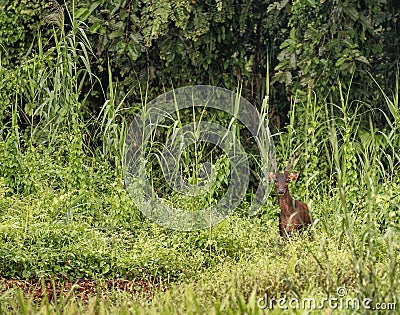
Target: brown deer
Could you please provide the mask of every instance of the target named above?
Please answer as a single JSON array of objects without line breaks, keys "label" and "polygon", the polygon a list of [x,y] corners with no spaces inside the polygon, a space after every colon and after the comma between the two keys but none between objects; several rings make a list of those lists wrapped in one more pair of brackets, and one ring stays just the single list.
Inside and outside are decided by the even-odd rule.
[{"label": "brown deer", "polygon": [[284,173],[280,173],[278,170],[275,158],[271,161],[274,172],[269,172],[268,175],[269,179],[274,181],[277,190],[279,206],[281,210],[279,220],[279,228],[281,237],[286,239],[290,233],[313,223],[313,220],[309,210],[307,204],[292,198],[289,191],[288,186],[289,181],[297,179],[299,174],[298,172],[293,172],[289,173],[289,169],[292,167],[294,160],[294,155],[288,163]]}]

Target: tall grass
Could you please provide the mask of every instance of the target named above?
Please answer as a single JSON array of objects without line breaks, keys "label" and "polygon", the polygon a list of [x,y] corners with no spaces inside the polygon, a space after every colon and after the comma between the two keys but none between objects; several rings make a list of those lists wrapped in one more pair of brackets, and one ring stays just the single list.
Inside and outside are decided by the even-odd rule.
[{"label": "tall grass", "polygon": [[[123,144],[130,112],[135,111],[117,96],[118,85],[114,83],[112,69],[108,68],[108,90],[103,92],[106,100],[97,113],[90,112],[90,93],[97,79],[89,66],[93,55],[84,25],[75,18],[74,10],[65,12],[58,8],[51,17],[54,27],[53,45],[43,43],[39,36],[38,53],[13,70],[0,67],[0,107],[1,111],[0,164],[0,272],[3,277],[24,279],[53,278],[58,281],[68,278],[73,282],[79,278],[91,278],[99,286],[108,279],[125,278],[138,286],[128,292],[112,289],[101,292],[84,302],[72,288],[67,296],[57,296],[51,303],[48,298],[36,303],[28,292],[9,288],[0,280],[0,313],[44,314],[109,313],[163,314],[184,313],[190,314],[263,313],[256,303],[266,294],[275,298],[337,297],[337,287],[346,287],[349,297],[371,298],[374,303],[399,303],[400,201],[400,178],[396,171],[399,165],[399,77],[395,83],[393,95],[382,93],[386,105],[378,110],[365,100],[350,100],[350,90],[345,91],[339,81],[335,91],[340,97],[340,104],[334,104],[311,91],[303,102],[293,99],[287,128],[274,136],[278,161],[283,164],[294,152],[299,158],[296,166],[303,175],[291,188],[292,194],[308,202],[316,222],[310,234],[297,235],[288,242],[281,241],[278,234],[277,217],[278,208],[273,198],[269,199],[263,211],[250,218],[242,215],[248,206],[245,201],[239,210],[216,227],[191,233],[170,231],[153,224],[139,213],[121,183]],[[195,183],[199,181],[199,170],[205,156],[212,156],[204,144],[188,147],[178,167]],[[171,138],[180,125],[191,119],[221,122],[225,117],[193,111],[190,116],[172,118],[165,134]],[[217,168],[217,184],[229,180],[229,166],[225,157],[216,155],[220,160],[211,160]],[[193,210],[196,200],[171,193],[171,202]],[[148,160],[158,162],[154,154],[163,144],[159,138],[153,137],[150,145],[154,150]],[[269,102],[268,89],[261,111],[261,118],[267,121]],[[200,205],[214,203],[222,190],[200,201]],[[241,126],[228,118],[227,123],[239,138]],[[64,14],[70,14],[71,28],[64,27]],[[385,129],[376,124],[376,116],[383,116]],[[328,313],[333,310],[327,305],[319,311]],[[153,185],[166,185],[155,178]],[[144,287],[150,287],[150,294],[143,294]],[[302,311],[290,309],[286,313],[294,314]],[[281,310],[276,308],[269,312],[279,314]],[[144,94],[142,107],[147,101]],[[354,310],[341,310],[350,314]]]}]

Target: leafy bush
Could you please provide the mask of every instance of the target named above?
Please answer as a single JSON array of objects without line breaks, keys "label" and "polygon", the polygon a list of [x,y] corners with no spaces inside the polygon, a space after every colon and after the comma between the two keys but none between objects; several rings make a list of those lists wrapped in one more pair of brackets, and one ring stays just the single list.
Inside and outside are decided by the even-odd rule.
[{"label": "leafy bush", "polygon": [[49,2],[40,0],[32,1],[24,0],[20,1],[12,0],[5,0],[0,3],[0,49],[1,63],[4,65],[8,65],[12,66],[21,63],[34,41],[38,36],[41,24],[49,6]]},{"label": "leafy bush", "polygon": [[[393,37],[395,32],[398,14],[395,3],[389,1],[367,2],[357,2],[349,0],[340,2],[330,1],[293,1],[288,26],[290,30],[286,39],[283,43],[278,58],[280,62],[276,69],[275,80],[285,82],[289,88],[300,93],[309,87],[322,97],[326,97],[337,84],[338,77],[345,83],[355,82],[351,90],[352,96],[357,99],[363,99],[380,96],[373,93],[375,87],[367,72],[371,72],[385,88],[391,88],[391,84],[385,80],[385,76],[394,78],[397,70],[396,61],[399,62],[399,40]],[[338,93],[333,93],[330,97],[335,97]]]}]

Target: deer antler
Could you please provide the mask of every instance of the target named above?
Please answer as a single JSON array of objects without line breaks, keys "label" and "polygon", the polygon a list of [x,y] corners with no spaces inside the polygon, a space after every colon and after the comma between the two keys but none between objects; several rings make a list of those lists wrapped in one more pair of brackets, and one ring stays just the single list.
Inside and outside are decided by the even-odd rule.
[{"label": "deer antler", "polygon": [[289,170],[292,166],[294,162],[295,158],[295,156],[294,154],[291,158],[291,160],[289,161],[285,170],[284,173],[287,174]]},{"label": "deer antler", "polygon": [[271,165],[272,165],[274,171],[277,172],[278,172],[277,164],[276,163],[276,159],[274,158],[272,158],[272,156],[271,152],[269,152],[269,156],[271,161]]}]

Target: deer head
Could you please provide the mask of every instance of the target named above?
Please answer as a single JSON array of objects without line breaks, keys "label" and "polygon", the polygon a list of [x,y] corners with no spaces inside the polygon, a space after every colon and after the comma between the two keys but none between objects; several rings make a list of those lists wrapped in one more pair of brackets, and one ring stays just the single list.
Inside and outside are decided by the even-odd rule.
[{"label": "deer head", "polygon": [[289,173],[289,171],[293,164],[294,160],[294,155],[288,163],[284,172],[280,173],[277,167],[276,161],[275,158],[271,160],[271,162],[274,172],[270,172],[268,173],[268,177],[270,180],[275,182],[275,184],[277,191],[278,195],[285,195],[288,190],[288,182],[297,179],[299,174],[298,172],[293,172]]}]

